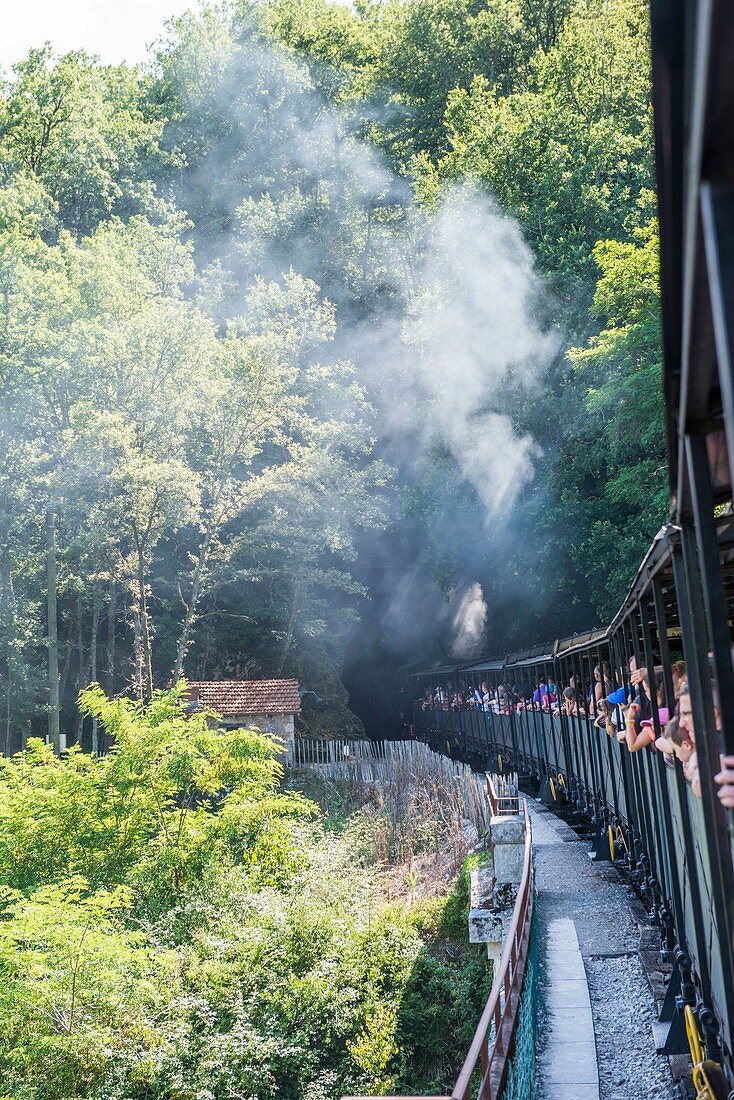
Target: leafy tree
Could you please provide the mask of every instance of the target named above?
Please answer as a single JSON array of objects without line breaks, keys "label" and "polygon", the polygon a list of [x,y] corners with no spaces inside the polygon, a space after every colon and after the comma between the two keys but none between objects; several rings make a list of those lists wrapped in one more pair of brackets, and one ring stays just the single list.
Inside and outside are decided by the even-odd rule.
[{"label": "leafy tree", "polygon": [[[118,557],[134,594],[135,652],[135,681],[140,698],[152,693],[152,645],[148,608],[147,576],[152,550],[163,534],[187,521],[198,494],[197,480],[186,464],[183,449],[184,429],[190,417],[194,394],[190,382],[201,359],[207,338],[214,339],[210,323],[180,297],[181,282],[190,272],[188,250],[177,242],[178,225],[167,223],[157,227],[142,219],[132,219],[127,227],[112,222],[79,245],[63,233],[58,246],[43,253],[44,262],[27,265],[28,283],[7,304],[24,360],[32,365],[30,378],[37,408],[36,441],[46,440],[47,490],[79,505],[80,488],[87,489],[87,507],[83,520],[115,527]],[[44,417],[53,432],[40,424]]]},{"label": "leafy tree", "polygon": [[504,208],[518,217],[528,241],[561,300],[564,318],[571,328],[583,329],[594,286],[593,247],[600,238],[621,236],[641,224],[637,198],[652,182],[647,11],[637,0],[592,0],[574,7],[552,49],[534,54],[529,88],[504,96],[481,74],[475,78],[470,89],[457,89],[450,97],[446,116],[451,148],[442,168],[450,177],[465,175],[485,181]]},{"label": "leafy tree", "polygon": [[159,952],[155,969],[142,932],[121,928],[119,915],[130,903],[130,893],[123,888],[90,892],[84,879],[75,875],[58,884],[40,887],[26,899],[4,889],[0,937],[0,971],[3,979],[0,994],[0,1014],[6,1023],[0,1055],[4,1087],[11,1094],[37,1098],[91,1096],[102,1086],[111,1062],[135,1039],[143,1046],[154,1044],[154,1014],[165,1010],[170,995],[161,977],[177,982],[173,961]]},{"label": "leafy tree", "polygon": [[278,745],[251,730],[224,732],[211,727],[206,715],[186,715],[179,692],[157,695],[145,710],[126,700],[110,701],[96,685],[83,694],[80,704],[86,714],[95,716],[115,745],[103,758],[93,758],[73,748],[63,760],[56,760],[50,747],[33,738],[26,752],[4,762],[0,784],[3,794],[0,822],[0,877],[7,886],[29,893],[45,885],[62,884],[71,876],[80,875],[93,890],[125,884],[134,886],[137,900],[154,907],[172,904],[201,879],[207,866],[234,862],[246,864],[254,882],[279,881],[293,869],[283,858],[283,829],[290,818],[307,815],[314,809],[297,796],[277,791],[282,770],[277,758]]},{"label": "leafy tree", "polygon": [[144,84],[135,71],[124,67],[103,67],[83,52],[72,52],[55,61],[49,44],[33,51],[14,67],[14,79],[3,88],[0,98],[0,171],[7,184],[16,175],[32,176],[45,188],[58,213],[59,223],[78,238],[92,231],[101,220],[113,214],[129,214],[147,207],[153,193],[146,173],[157,158],[161,123],[144,109]]},{"label": "leafy tree", "polygon": [[634,242],[602,241],[593,250],[601,272],[594,301],[595,311],[605,319],[605,327],[586,346],[569,352],[577,381],[586,388],[578,434],[565,445],[559,467],[561,499],[583,521],[573,552],[578,569],[589,578],[599,616],[611,615],[626,592],[643,548],[665,520],[668,500],[663,409],[657,225],[654,219],[636,233]]},{"label": "leafy tree", "polygon": [[[114,749],[100,759],[74,748],[61,759],[35,738],[26,751],[0,763],[0,1070],[7,1095],[32,1100],[66,1097],[146,1100],[150,1096],[190,1097],[206,1090],[220,1098],[246,1089],[263,1097],[332,1096],[411,1076],[414,1082],[445,1082],[454,1075],[465,1043],[451,1040],[465,1015],[477,1016],[486,993],[487,971],[479,950],[466,945],[467,884],[424,902],[380,906],[379,819],[363,812],[329,833],[316,818],[316,805],[294,791],[279,788],[278,744],[252,730],[217,730],[211,716],[186,709],[183,684],[145,706],[107,698],[97,686],[85,693],[81,703],[115,737]],[[424,794],[423,820],[394,823],[423,836],[420,852],[427,859],[458,824]],[[419,1030],[410,1024],[419,986],[428,981],[437,1001]]]},{"label": "leafy tree", "polygon": [[302,5],[289,0],[273,0],[262,7],[258,14],[265,33],[307,60],[315,84],[329,100],[347,104],[350,100],[354,101],[369,79],[380,45],[369,10],[360,10],[324,0],[312,0]]},{"label": "leafy tree", "polygon": [[448,149],[444,116],[449,98],[456,88],[468,89],[476,76],[481,76],[502,95],[524,86],[529,76],[529,63],[534,50],[548,50],[556,43],[572,0],[438,0],[357,5],[353,11],[326,0],[312,0],[306,5],[289,0],[273,0],[262,9],[261,24],[268,33],[306,59],[316,84],[330,100],[336,101],[356,119],[360,128],[383,148],[400,171],[413,170],[413,159],[426,156],[433,162]]},{"label": "leafy tree", "polygon": [[522,83],[530,53],[520,5],[516,0],[458,0],[431,0],[427,3],[413,2],[388,4],[380,13],[377,28],[379,51],[372,76],[377,86],[388,90],[392,119],[388,122],[386,138],[392,149],[396,146],[403,161],[415,153],[426,152],[433,160],[446,151],[446,134],[443,119],[449,95],[457,88],[468,88],[474,79],[481,77],[502,94]]},{"label": "leafy tree", "polygon": [[[227,339],[220,343],[219,373],[210,372],[206,415],[194,444],[205,457],[205,495],[201,516],[202,534],[185,603],[184,623],[177,646],[175,677],[181,674],[200,600],[232,572],[232,556],[254,544],[279,558],[277,568],[255,566],[255,573],[281,574],[301,596],[315,587],[322,594],[341,586],[348,593],[362,592],[349,575],[334,569],[335,561],[355,559],[353,531],[384,523],[384,512],[377,491],[385,486],[391,471],[381,463],[368,464],[371,442],[367,433],[370,411],[350,363],[330,363],[313,359],[333,338],[336,323],[332,305],[319,297],[316,285],[290,272],[281,284],[256,282],[247,295],[243,317],[232,322]],[[290,649],[295,616],[303,610],[294,595],[283,647],[275,669],[281,673]],[[308,615],[310,631],[319,631],[315,616]],[[325,556],[332,555],[330,567],[325,565]]]}]

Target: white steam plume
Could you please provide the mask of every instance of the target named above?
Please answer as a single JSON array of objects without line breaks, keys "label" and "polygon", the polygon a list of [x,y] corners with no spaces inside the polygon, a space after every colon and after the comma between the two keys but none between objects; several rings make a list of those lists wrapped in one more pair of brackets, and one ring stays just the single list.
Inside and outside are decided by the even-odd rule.
[{"label": "white steam plume", "polygon": [[468,658],[476,653],[484,639],[484,633],[487,616],[487,607],[480,583],[474,583],[465,588],[452,602],[451,627],[452,633],[450,647],[451,655],[456,658]]},{"label": "white steam plume", "polygon": [[[502,214],[490,198],[476,188],[457,186],[428,214],[412,203],[408,183],[394,175],[378,151],[358,140],[359,119],[331,108],[314,88],[308,68],[291,55],[240,34],[225,43],[215,36],[202,63],[211,65],[211,75],[199,82],[207,111],[227,121],[220,129],[232,138],[214,157],[204,158],[194,177],[193,198],[203,212],[237,209],[227,240],[201,241],[205,260],[223,260],[242,284],[258,276],[276,280],[290,267],[316,281],[337,307],[336,355],[353,359],[377,413],[375,429],[379,454],[398,467],[401,484],[411,487],[430,481],[434,495],[442,452],[452,459],[446,465],[445,515],[454,540],[456,572],[448,581],[461,604],[485,566],[489,541],[507,546],[510,528],[502,528],[521,492],[531,481],[539,449],[532,436],[516,431],[508,413],[524,396],[536,404],[543,392],[545,371],[559,350],[560,336],[542,324],[544,287],[516,221]],[[430,635],[438,622],[464,646],[463,619],[452,627],[450,601],[436,581],[437,570],[417,553],[407,564],[415,569],[391,573],[395,540],[385,539],[385,628],[397,637],[410,629],[416,639]],[[480,599],[468,597],[468,644],[484,626]],[[473,494],[456,492],[459,480],[472,487]],[[377,302],[380,308],[370,313],[362,305]]]},{"label": "white steam plume", "polygon": [[[516,222],[498,212],[490,199],[469,188],[455,188],[425,226],[425,245],[416,277],[416,289],[402,333],[404,363],[399,401],[391,385],[380,385],[384,413],[395,436],[412,438],[417,460],[439,441],[454,458],[463,478],[475,489],[486,524],[507,513],[533,475],[538,446],[530,436],[517,434],[508,415],[500,410],[508,389],[531,391],[535,400],[543,386],[544,372],[559,347],[558,335],[543,330],[537,318],[543,285],[534,270],[533,259]],[[392,334],[385,333],[388,346]]]}]

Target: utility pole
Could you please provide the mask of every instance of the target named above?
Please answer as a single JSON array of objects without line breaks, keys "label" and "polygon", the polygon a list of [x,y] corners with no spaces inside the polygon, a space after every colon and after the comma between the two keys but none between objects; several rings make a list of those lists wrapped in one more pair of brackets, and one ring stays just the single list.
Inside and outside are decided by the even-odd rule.
[{"label": "utility pole", "polygon": [[48,503],[46,511],[47,574],[48,661],[49,703],[48,721],[49,741],[57,755],[60,755],[61,746],[60,725],[58,640],[57,627],[57,583],[56,560],[56,515],[54,503]]}]

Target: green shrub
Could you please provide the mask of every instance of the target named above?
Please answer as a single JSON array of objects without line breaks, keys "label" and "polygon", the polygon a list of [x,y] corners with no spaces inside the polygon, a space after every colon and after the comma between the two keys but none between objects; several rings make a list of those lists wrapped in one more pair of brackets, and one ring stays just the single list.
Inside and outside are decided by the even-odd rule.
[{"label": "green shrub", "polygon": [[486,962],[466,941],[468,864],[445,895],[414,901],[413,886],[404,900],[384,903],[379,816],[343,810],[335,829],[303,795],[282,790],[273,742],[250,730],[216,733],[202,717],[184,718],[177,691],[159,696],[146,711],[122,701],[109,703],[97,688],[84,696],[84,705],[117,740],[113,752],[99,760],[74,750],[59,761],[40,741],[0,767],[0,1077],[12,1100],[229,1100],[235,1095],[271,1100],[334,1100],[345,1093],[449,1089],[482,1008],[488,977]]}]

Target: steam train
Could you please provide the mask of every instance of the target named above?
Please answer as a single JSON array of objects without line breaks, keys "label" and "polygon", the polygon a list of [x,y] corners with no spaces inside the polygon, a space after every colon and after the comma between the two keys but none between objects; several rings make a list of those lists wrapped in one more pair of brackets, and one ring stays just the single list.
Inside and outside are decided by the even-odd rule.
[{"label": "steam train", "polygon": [[[631,667],[661,668],[664,698],[673,700],[673,662],[685,660],[698,756],[700,798],[690,789],[678,761],[670,768],[658,751],[631,752],[595,725],[590,706],[585,714],[509,705],[504,713],[475,708],[451,710],[406,703],[404,718],[412,733],[442,750],[488,767],[515,770],[539,787],[548,801],[563,803],[594,827],[596,858],[611,858],[625,866],[660,929],[662,955],[673,967],[656,1035],[659,1050],[670,1053],[686,1049],[684,1019],[694,1017],[709,1059],[719,1064],[734,1096],[734,820],[718,799],[714,776],[720,770],[720,754],[734,754],[734,520],[732,475],[734,459],[734,6],[727,0],[651,0],[653,97],[660,228],[665,406],[671,501],[670,521],[652,543],[614,620],[606,627],[529,650],[465,666],[419,669],[406,674],[405,700],[418,699],[424,687],[460,690],[481,681],[593,686],[593,669],[608,662],[614,682],[625,685]],[[651,691],[652,724],[657,737],[663,732],[655,691]]]}]

